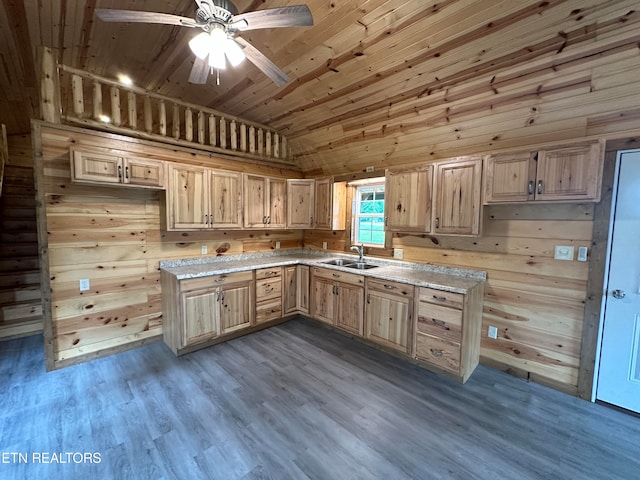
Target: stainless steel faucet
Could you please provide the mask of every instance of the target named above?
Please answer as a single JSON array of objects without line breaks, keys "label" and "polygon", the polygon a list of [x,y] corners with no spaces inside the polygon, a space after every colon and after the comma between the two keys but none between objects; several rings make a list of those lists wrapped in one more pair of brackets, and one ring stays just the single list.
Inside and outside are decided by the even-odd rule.
[{"label": "stainless steel faucet", "polygon": [[364,256],[364,245],[362,244],[359,246],[355,245],[350,247],[350,250],[355,251],[358,253],[359,257],[358,262],[363,263],[364,261],[363,254]]}]

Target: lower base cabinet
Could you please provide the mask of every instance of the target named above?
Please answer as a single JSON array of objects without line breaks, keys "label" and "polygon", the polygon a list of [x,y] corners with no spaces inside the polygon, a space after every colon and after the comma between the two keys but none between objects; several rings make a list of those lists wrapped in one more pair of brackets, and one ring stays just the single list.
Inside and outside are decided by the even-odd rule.
[{"label": "lower base cabinet", "polygon": [[311,316],[319,320],[359,336],[363,336],[364,310],[364,276],[346,273],[339,271],[314,267],[312,273]]},{"label": "lower base cabinet", "polygon": [[283,307],[283,311],[285,315],[300,313],[309,314],[309,267],[304,265],[294,265],[292,266],[284,267],[284,284]]},{"label": "lower base cabinet", "polygon": [[180,280],[163,270],[161,276],[163,295],[163,330],[164,340],[174,353],[179,354],[190,348],[249,327],[255,323],[254,308],[254,284],[252,271],[227,274]]}]

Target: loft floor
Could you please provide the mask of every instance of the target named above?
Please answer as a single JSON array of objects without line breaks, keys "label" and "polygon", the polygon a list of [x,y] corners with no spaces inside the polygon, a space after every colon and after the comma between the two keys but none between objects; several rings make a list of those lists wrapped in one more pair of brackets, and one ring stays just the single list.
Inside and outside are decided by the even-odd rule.
[{"label": "loft floor", "polygon": [[0,463],[0,478],[25,479],[59,478],[300,479],[561,479],[630,479],[639,477],[640,418],[600,405],[592,404],[481,366],[463,386],[306,321],[297,320],[176,359],[161,342],[51,373],[44,373],[42,338],[37,336],[0,343],[0,452],[100,452],[100,464]]}]

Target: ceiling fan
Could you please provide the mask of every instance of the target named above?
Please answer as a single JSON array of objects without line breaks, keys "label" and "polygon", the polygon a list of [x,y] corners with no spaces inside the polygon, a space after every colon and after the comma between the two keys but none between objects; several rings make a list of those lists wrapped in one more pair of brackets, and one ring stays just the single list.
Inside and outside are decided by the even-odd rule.
[{"label": "ceiling fan", "polygon": [[238,34],[244,31],[256,29],[307,26],[313,25],[313,18],[307,5],[297,5],[261,10],[239,14],[234,4],[228,0],[195,0],[198,8],[194,19],[171,14],[142,11],[107,9],[96,9],[96,14],[102,21],[109,22],[153,23],[175,25],[201,29],[204,30],[190,41],[189,45],[196,57],[188,81],[197,84],[205,84],[210,72],[216,70],[219,85],[219,70],[225,69],[227,59],[232,66],[236,66],[246,58],[250,61],[277,85],[282,86],[289,81],[288,76],[261,52]]}]

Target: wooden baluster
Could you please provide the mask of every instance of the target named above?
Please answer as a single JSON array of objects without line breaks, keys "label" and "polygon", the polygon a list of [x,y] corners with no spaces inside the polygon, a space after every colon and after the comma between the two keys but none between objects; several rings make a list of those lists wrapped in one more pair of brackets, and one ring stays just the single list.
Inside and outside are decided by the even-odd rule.
[{"label": "wooden baluster", "polygon": [[281,139],[281,152],[280,158],[286,159],[287,157],[288,159],[287,146],[287,138],[284,136],[282,136]]},{"label": "wooden baluster", "polygon": [[235,120],[230,121],[230,146],[232,150],[238,150],[237,124]]},{"label": "wooden baluster", "polygon": [[102,104],[102,85],[98,82],[94,80],[93,87],[93,120],[101,120],[103,115]]},{"label": "wooden baluster", "polygon": [[254,152],[255,154],[256,148],[255,127],[250,125],[249,130],[249,152],[253,154]]},{"label": "wooden baluster", "polygon": [[216,146],[217,142],[217,137],[216,120],[214,115],[210,113],[209,118],[209,142],[211,146]]},{"label": "wooden baluster", "polygon": [[137,129],[137,111],[136,98],[135,93],[130,91],[127,95],[128,117],[128,121],[130,129]]},{"label": "wooden baluster", "polygon": [[265,154],[268,158],[269,157],[271,156],[272,146],[272,136],[271,131],[267,131],[265,137]]},{"label": "wooden baluster", "polygon": [[248,149],[247,144],[247,127],[244,123],[240,123],[240,147],[241,151],[246,152],[247,152]]},{"label": "wooden baluster", "polygon": [[198,143],[203,144],[205,143],[205,119],[204,112],[200,111],[199,110],[197,118],[198,128]]},{"label": "wooden baluster", "polygon": [[192,142],[193,140],[193,116],[192,111],[188,106],[185,110],[185,138],[188,142]]},{"label": "wooden baluster", "polygon": [[151,104],[151,100],[149,96],[145,96],[144,101],[144,113],[145,131],[148,133],[152,133],[153,129],[153,121]]},{"label": "wooden baluster", "polygon": [[220,130],[219,134],[220,142],[220,147],[226,149],[227,147],[226,125],[226,121],[225,119],[221,117],[220,120]]},{"label": "wooden baluster", "polygon": [[264,133],[262,128],[258,129],[257,143],[258,149],[258,153],[259,155],[263,155],[264,149]]},{"label": "wooden baluster", "polygon": [[274,158],[279,158],[280,154],[280,145],[279,134],[276,132],[273,137],[273,154]]},{"label": "wooden baluster", "polygon": [[177,141],[180,137],[180,116],[179,107],[177,104],[173,104],[173,120],[172,124],[173,132],[173,136]]},{"label": "wooden baluster", "polygon": [[166,120],[166,107],[165,102],[161,99],[159,106],[159,131],[160,135],[165,136],[166,136],[166,129],[167,125]]},{"label": "wooden baluster", "polygon": [[122,122],[121,119],[120,96],[118,87],[112,86],[110,89],[111,111],[111,121],[114,126],[120,126]]},{"label": "wooden baluster", "polygon": [[84,112],[83,85],[83,79],[78,75],[72,75],[72,87],[73,107],[73,111],[75,115],[79,118],[81,118]]}]

